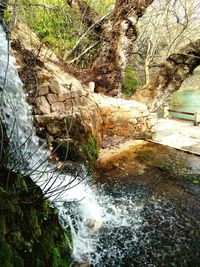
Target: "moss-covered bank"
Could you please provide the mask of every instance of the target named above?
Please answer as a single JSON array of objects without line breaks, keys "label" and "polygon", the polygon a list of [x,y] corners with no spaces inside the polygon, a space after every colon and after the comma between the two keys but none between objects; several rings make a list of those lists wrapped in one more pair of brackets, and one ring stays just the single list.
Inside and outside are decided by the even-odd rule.
[{"label": "moss-covered bank", "polygon": [[33,182],[29,177],[23,177],[18,174],[14,173],[1,166],[0,171],[0,266],[7,267],[65,267],[69,266],[71,249],[70,232],[62,229],[59,223],[58,218],[57,211],[49,206],[41,191]]}]

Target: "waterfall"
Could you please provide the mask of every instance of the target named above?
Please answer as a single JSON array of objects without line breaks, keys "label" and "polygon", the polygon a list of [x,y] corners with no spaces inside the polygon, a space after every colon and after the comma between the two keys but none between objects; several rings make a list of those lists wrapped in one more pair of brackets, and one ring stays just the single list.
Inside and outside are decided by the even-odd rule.
[{"label": "waterfall", "polygon": [[[99,228],[104,229],[109,232],[117,227],[134,227],[135,231],[142,222],[139,214],[143,205],[141,202],[135,209],[135,204],[133,200],[130,196],[126,196],[122,199],[128,201],[130,210],[123,208],[123,202],[120,198],[116,205],[114,198],[110,197],[100,190],[93,191],[87,180],[90,177],[82,178],[88,175],[85,168],[80,165],[81,173],[75,180],[73,176],[57,170],[54,165],[48,162],[50,152],[45,147],[45,142],[36,136],[32,121],[31,108],[26,102],[26,96],[22,89],[22,84],[16,70],[14,57],[9,54],[9,48],[6,36],[0,26],[0,84],[1,96],[0,113],[1,119],[6,129],[7,135],[9,139],[9,155],[8,164],[10,168],[23,174],[29,175],[42,190],[51,203],[58,208],[63,227],[70,225],[73,239],[73,257],[75,262],[87,262],[95,264],[101,261],[101,257],[106,253],[104,248],[99,244]],[[109,250],[117,252],[120,259],[120,254],[113,244]],[[134,216],[130,211],[134,209]]]},{"label": "waterfall", "polygon": [[[32,179],[43,191],[50,204],[58,208],[60,221],[63,227],[70,227],[73,241],[72,264],[88,263],[96,267],[117,267],[136,266],[140,267],[149,266],[199,266],[199,255],[197,249],[199,245],[199,221],[198,210],[191,217],[190,204],[178,202],[178,206],[172,201],[153,193],[147,186],[127,185],[110,188],[105,186],[98,186],[94,191],[85,167],[80,164],[73,175],[64,170],[59,170],[49,161],[50,153],[46,148],[46,143],[36,136],[32,120],[31,108],[26,101],[26,96],[22,89],[22,84],[16,70],[14,57],[9,54],[9,47],[5,34],[0,25],[0,118],[5,127],[9,142],[8,163],[9,168],[24,175],[29,175]],[[157,174],[150,178],[158,181],[161,177]],[[67,164],[74,168],[72,163]],[[193,208],[194,199],[191,203]],[[179,186],[177,192],[181,191]]]},{"label": "waterfall", "polygon": [[[25,101],[26,97],[23,92],[22,88],[22,84],[16,70],[14,57],[9,55],[8,46],[5,33],[3,31],[0,27],[0,67],[1,65],[0,74],[1,102],[1,119],[6,128],[7,135],[9,139],[9,162],[10,168],[25,174],[29,174],[39,187],[40,186],[46,196],[50,201],[54,202],[55,197],[59,195],[59,197],[54,204],[58,207],[62,216],[65,216],[65,210],[63,207],[63,203],[77,201],[82,222],[79,226],[80,233],[85,232],[87,228],[86,223],[93,221],[101,221],[101,209],[98,205],[91,189],[86,182],[79,182],[86,175],[86,171],[82,166],[82,175],[74,180],[74,177],[68,175],[60,174],[52,164],[48,163],[48,157],[50,156],[50,152],[45,149],[45,142],[40,139],[36,136],[32,121],[31,110],[30,106]],[[88,253],[82,248],[83,254]],[[77,240],[75,240],[75,245],[79,238],[77,234]],[[74,244],[74,251],[78,250]],[[86,248],[88,245],[84,244]]]}]

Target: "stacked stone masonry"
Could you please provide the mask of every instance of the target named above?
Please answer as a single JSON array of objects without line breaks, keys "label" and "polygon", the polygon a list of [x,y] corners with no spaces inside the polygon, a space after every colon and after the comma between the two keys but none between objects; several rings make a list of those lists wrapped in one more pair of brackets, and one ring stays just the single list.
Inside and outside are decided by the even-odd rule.
[{"label": "stacked stone masonry", "polygon": [[[52,139],[57,138],[64,138],[64,134],[66,131],[63,122],[65,118],[76,125],[76,129],[73,128],[74,131],[85,134],[85,131],[90,131],[97,141],[98,145],[100,146],[104,136],[113,136],[115,135],[130,138],[144,139],[152,137],[155,131],[155,126],[157,118],[156,114],[149,113],[146,106],[133,100],[117,99],[98,94],[91,92],[90,86],[73,86],[73,84],[67,84],[66,79],[64,84],[61,84],[56,78],[52,77],[45,80],[40,73],[41,81],[42,81],[38,87],[36,102],[35,117],[37,123],[43,131],[48,133],[46,137]],[[71,135],[75,135],[77,134],[71,131]]]},{"label": "stacked stone masonry", "polygon": [[[35,101],[34,111],[36,128],[39,135],[43,138],[45,138],[51,142],[56,139],[72,139],[78,141],[82,138],[82,143],[87,142],[87,138],[93,137],[97,142],[98,146],[100,147],[105,136],[113,136],[115,135],[135,139],[151,138],[155,132],[156,114],[150,114],[146,106],[133,100],[117,99],[94,93],[95,83],[91,81],[87,86],[82,84],[79,80],[64,71],[62,65],[54,53],[42,45],[38,58],[39,61],[44,63],[44,66],[36,65],[34,70],[37,77],[37,85],[33,84],[31,91],[25,86],[25,90],[29,95],[32,104]],[[23,25],[18,25],[15,31],[12,35],[13,38],[20,41],[20,44],[32,53],[33,50],[37,51],[41,44],[35,35],[30,36],[30,30]],[[24,55],[19,50],[13,50],[16,60],[17,70],[27,70],[23,60]]]}]

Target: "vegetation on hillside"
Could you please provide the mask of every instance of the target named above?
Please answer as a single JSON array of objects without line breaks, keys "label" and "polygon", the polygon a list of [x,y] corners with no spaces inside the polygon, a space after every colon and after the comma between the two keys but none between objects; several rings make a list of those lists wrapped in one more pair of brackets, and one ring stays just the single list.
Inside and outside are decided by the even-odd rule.
[{"label": "vegetation on hillside", "polygon": [[[52,0],[54,1],[46,0],[43,1],[39,0],[31,0],[27,1],[21,0],[19,2],[18,19],[23,22],[27,24],[38,36],[42,42],[48,46],[62,58],[66,53],[68,62],[72,60],[75,64],[77,63],[79,67],[85,67],[91,60],[98,46],[98,42],[97,42],[91,38],[91,32],[87,30],[84,26],[81,21],[81,16],[79,12],[68,4],[67,5],[67,1],[61,0]],[[92,0],[88,3],[103,16],[109,9],[110,5],[113,1],[109,0],[97,1]],[[80,60],[74,61],[81,53],[88,49],[90,48],[88,52],[81,57]]]},{"label": "vegetation on hillside", "polygon": [[5,130],[0,120],[0,123],[0,180],[0,266],[9,267],[68,267],[70,264],[70,257],[72,247],[70,229],[62,229],[58,217],[58,213],[56,209],[50,206],[48,201],[43,194],[41,189],[27,176],[23,176],[15,171],[9,169],[7,165],[8,149],[8,141]]}]

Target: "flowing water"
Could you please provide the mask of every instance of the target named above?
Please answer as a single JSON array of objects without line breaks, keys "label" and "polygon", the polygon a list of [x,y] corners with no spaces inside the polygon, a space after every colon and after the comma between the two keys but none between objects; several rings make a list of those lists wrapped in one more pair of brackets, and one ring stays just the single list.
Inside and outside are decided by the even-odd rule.
[{"label": "flowing water", "polygon": [[[196,221],[186,215],[181,216],[174,204],[164,198],[155,196],[143,187],[131,186],[115,187],[111,189],[104,185],[93,189],[85,168],[81,165],[76,169],[74,175],[57,170],[55,166],[48,161],[50,154],[45,148],[45,143],[35,135],[30,108],[25,101],[26,97],[23,92],[21,82],[16,71],[14,58],[8,55],[8,44],[2,28],[0,28],[0,78],[1,100],[0,105],[1,119],[6,128],[9,141],[9,167],[14,170],[30,176],[42,190],[51,203],[58,208],[62,225],[71,228],[73,243],[72,265],[86,262],[94,266],[104,267],[131,266],[197,266],[194,258],[198,257],[196,250],[195,235],[191,232]],[[182,228],[186,229],[187,237]],[[183,265],[189,263],[194,265]]]},{"label": "flowing water", "polygon": [[[47,198],[59,209],[61,220],[65,226],[71,226],[73,238],[73,254],[74,260],[80,262],[85,260],[90,262],[89,254],[94,253],[98,242],[98,236],[97,231],[102,223],[117,225],[127,225],[132,221],[136,228],[135,219],[128,216],[124,216],[124,210],[119,211],[116,207],[109,206],[109,197],[98,197],[100,204],[97,203],[97,198],[89,185],[90,177],[87,177],[87,173],[84,166],[80,166],[73,176],[64,173],[64,171],[60,172],[51,164],[48,161],[50,154],[45,148],[45,143],[36,136],[34,130],[32,121],[31,110],[25,100],[25,96],[22,89],[22,84],[16,71],[14,58],[11,56],[8,57],[8,45],[5,35],[1,28],[0,35],[0,63],[1,67],[0,72],[1,102],[1,119],[6,129],[9,140],[9,167],[14,170],[30,176],[43,191]],[[139,213],[138,209],[134,209],[134,213]],[[140,219],[138,214],[138,222],[139,223]]]}]

